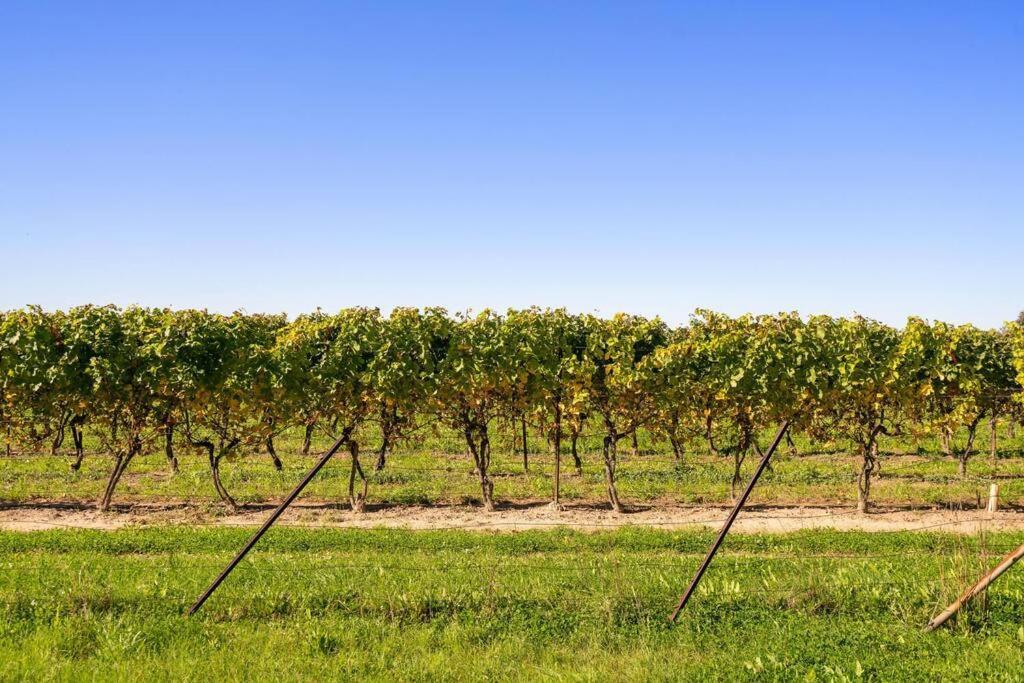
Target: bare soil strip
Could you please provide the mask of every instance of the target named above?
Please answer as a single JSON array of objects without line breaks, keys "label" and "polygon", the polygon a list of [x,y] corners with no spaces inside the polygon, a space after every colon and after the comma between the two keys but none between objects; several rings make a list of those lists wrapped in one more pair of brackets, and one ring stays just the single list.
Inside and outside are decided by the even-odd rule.
[{"label": "bare soil strip", "polygon": [[[718,528],[729,511],[726,507],[638,506],[621,515],[599,505],[574,504],[557,511],[542,503],[507,505],[490,514],[470,506],[381,506],[360,514],[339,505],[308,502],[291,507],[278,524],[293,526],[351,528],[456,529],[505,532],[563,527],[594,531],[629,526],[674,529],[698,526]],[[1024,530],[1024,512],[1006,510],[991,515],[983,510],[907,509],[880,509],[864,516],[852,508],[811,506],[797,507],[754,506],[742,511],[732,530],[742,533],[780,533],[819,528],[880,532],[926,530],[971,534],[984,530]],[[142,503],[118,506],[113,512],[101,513],[90,505],[56,502],[0,506],[0,529],[26,531],[67,528],[111,530],[127,527],[175,524],[197,526],[257,526],[265,520],[272,508],[268,505],[252,506],[231,514],[219,508],[183,503]]]}]

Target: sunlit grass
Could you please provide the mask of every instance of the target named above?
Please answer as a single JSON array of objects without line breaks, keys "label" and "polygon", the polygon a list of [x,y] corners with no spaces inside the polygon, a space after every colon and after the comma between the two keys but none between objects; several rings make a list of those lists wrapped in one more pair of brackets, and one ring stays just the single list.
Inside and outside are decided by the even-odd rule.
[{"label": "sunlit grass", "polygon": [[877,679],[1012,678],[1024,668],[1024,574],[1011,572],[950,629],[926,636],[921,625],[1005,549],[1024,540],[1022,534],[992,534],[983,539],[924,533],[877,534],[821,532],[731,538],[676,628],[664,618],[698,562],[712,533],[630,530],[593,534],[564,531],[487,534],[385,530],[274,530],[194,619],[181,615],[244,538],[245,530],[170,527],[101,532],[71,531],[0,533],[0,679],[48,678],[161,679],[245,680],[255,677],[433,679],[501,678],[648,679],[702,678],[736,680],[768,677],[834,679],[857,674]]},{"label": "sunlit grass", "polygon": [[[999,482],[1004,506],[1024,500],[1024,457],[1019,455],[1019,439],[1002,435],[995,463],[984,452],[971,459],[967,478],[958,477],[956,462],[940,454],[935,443],[890,440],[886,444],[871,495],[879,505],[974,507],[987,498],[989,482]],[[452,434],[443,433],[398,449],[382,472],[373,472],[374,454],[365,448],[362,462],[370,477],[371,504],[460,504],[479,500],[479,484],[469,460]],[[640,454],[633,456],[624,445],[617,476],[621,497],[629,504],[727,504],[731,498],[732,460],[711,455],[695,447],[680,463],[645,433],[640,438]],[[751,503],[849,505],[856,501],[857,456],[841,444],[811,444],[798,435],[796,455],[782,448],[755,493]],[[96,452],[88,454],[79,473],[70,471],[68,456],[24,453],[0,459],[0,499],[12,502],[47,500],[91,503],[101,496],[112,463],[108,456]],[[118,487],[115,502],[187,501],[198,505],[219,504],[204,457],[179,444],[180,473],[172,475],[161,451],[137,457]],[[227,488],[241,503],[263,503],[280,499],[313,463],[314,455],[300,456],[301,435],[294,430],[277,441],[285,470],[277,472],[266,454],[248,452],[222,464],[222,477]],[[553,457],[542,442],[530,442],[529,471],[524,471],[521,455],[511,451],[511,441],[497,435],[491,471],[499,501],[524,502],[547,500],[553,487]],[[582,443],[583,475],[575,474],[570,456],[563,454],[561,496],[569,502],[604,502],[605,484],[600,454],[592,451],[592,439]],[[345,455],[339,455],[307,489],[305,500],[346,501],[349,464]],[[328,435],[318,432],[312,454],[326,448]],[[744,466],[744,474],[751,472],[756,461],[751,455]],[[366,432],[364,442],[373,443],[375,436]]]}]

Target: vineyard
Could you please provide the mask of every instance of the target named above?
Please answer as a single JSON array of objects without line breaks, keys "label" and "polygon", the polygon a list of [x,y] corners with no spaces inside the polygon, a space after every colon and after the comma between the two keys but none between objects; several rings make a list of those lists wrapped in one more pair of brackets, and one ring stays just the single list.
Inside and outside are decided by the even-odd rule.
[{"label": "vineyard", "polygon": [[[0,679],[82,679],[102,669],[110,680],[276,679],[883,680],[1017,680],[1024,665],[1024,573],[1011,570],[941,631],[922,633],[922,626],[1024,539],[1020,510],[1024,500],[1024,329],[1016,323],[994,331],[911,318],[901,330],[868,319],[789,315],[731,317],[700,310],[681,328],[630,314],[606,318],[535,309],[453,316],[441,309],[351,309],[296,317],[89,306],[52,312],[32,307],[0,314]],[[676,626],[665,618],[783,420],[792,425],[737,524]],[[286,517],[237,568],[200,614],[182,618],[212,578],[333,442],[343,444],[335,463],[321,469]]]},{"label": "vineyard", "polygon": [[[700,310],[681,328],[629,314],[606,318],[535,309],[452,316],[442,309],[397,309],[388,316],[363,308],[297,317],[87,306],[53,313],[30,307],[0,316],[0,429],[8,456],[5,499],[59,498],[45,481],[110,510],[127,471],[159,473],[149,493],[177,499],[206,495],[196,486],[197,466],[180,460],[198,454],[210,491],[230,510],[238,509],[239,489],[249,502],[274,498],[281,488],[266,476],[294,455],[308,455],[335,438],[343,438],[349,463],[344,494],[351,509],[362,512],[377,491],[382,502],[471,502],[493,511],[497,502],[548,497],[555,509],[568,499],[603,499],[618,513],[625,509],[623,486],[635,502],[669,498],[717,503],[735,497],[749,456],[761,453],[768,433],[784,418],[794,425],[786,448],[809,457],[780,466],[774,480],[783,499],[846,501],[854,493],[858,511],[869,509],[896,454],[940,457],[897,465],[924,484],[887,502],[942,504],[976,496],[979,482],[1004,480],[1003,497],[1012,505],[1019,481],[1017,427],[1023,419],[1020,378],[1024,371],[1024,333],[1017,324],[998,331],[912,319],[901,330],[864,318],[801,317],[795,314],[732,317]],[[81,476],[53,478],[53,457],[59,455]],[[147,490],[147,484],[130,475],[132,489]],[[144,457],[155,454],[163,455],[163,468]]]}]

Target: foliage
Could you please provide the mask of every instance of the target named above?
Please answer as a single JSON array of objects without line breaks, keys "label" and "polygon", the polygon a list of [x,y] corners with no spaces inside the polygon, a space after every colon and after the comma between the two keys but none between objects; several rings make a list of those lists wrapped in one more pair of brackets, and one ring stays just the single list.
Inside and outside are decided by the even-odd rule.
[{"label": "foliage", "polygon": [[[279,346],[283,384],[287,393],[296,401],[297,413],[316,423],[326,421],[340,429],[337,435],[338,443],[348,445],[351,461],[351,471],[349,481],[349,496],[352,507],[357,510],[363,510],[367,491],[367,480],[359,459],[359,444],[355,437],[356,429],[369,418],[374,401],[372,368],[382,343],[382,325],[379,310],[364,308],[350,308],[331,316],[320,313],[300,318],[283,330]],[[362,482],[362,490],[358,495],[354,488],[357,473]]]},{"label": "foliage", "polygon": [[[600,439],[609,501],[621,510],[616,487],[619,442],[645,429],[669,441],[678,459],[699,438],[732,462],[735,489],[747,454],[762,448],[757,438],[784,420],[818,440],[851,439],[858,447],[861,508],[867,508],[880,437],[906,430],[916,434],[968,432],[967,445],[947,442],[965,469],[981,419],[1019,419],[1021,407],[1010,399],[1019,394],[1024,360],[1021,326],[994,332],[911,318],[902,331],[866,318],[801,317],[795,313],[732,317],[700,309],[685,326],[673,330],[660,320],[622,314],[607,318],[537,308],[452,316],[442,309],[396,309],[387,317],[375,309],[350,308],[331,315],[320,311],[291,320],[277,316],[86,306],[53,313],[34,307],[0,313],[0,430],[6,442],[37,450],[46,440],[56,452],[67,428],[72,431],[80,464],[82,430],[88,426],[115,460],[104,508],[129,461],[162,433],[173,468],[172,436],[180,426],[191,444],[206,451],[217,491],[228,505],[234,504],[219,478],[221,460],[240,450],[264,447],[275,457],[273,438],[294,425],[331,432],[347,446],[351,459],[349,495],[355,509],[364,506],[367,482],[358,455],[372,425],[380,438],[376,469],[382,469],[389,449],[434,423],[455,429],[472,457],[486,508],[495,505],[489,468],[494,422],[530,423],[560,457],[565,436],[581,470],[575,443],[590,427]],[[556,504],[560,481],[556,475],[553,492]],[[356,476],[362,481],[362,493],[354,492]]]},{"label": "foliage", "polygon": [[276,390],[280,383],[280,370],[276,363],[275,334],[284,324],[284,318],[275,316],[252,316],[236,313],[230,316],[209,315],[204,312],[186,312],[184,320],[171,318],[171,324],[165,327],[156,348],[157,357],[162,361],[160,376],[171,380],[160,395],[173,397],[173,403],[165,409],[180,408],[190,444],[205,451],[208,457],[215,487],[222,500],[233,509],[237,505],[220,480],[221,460],[242,446],[252,447],[264,443],[275,427],[275,420],[267,417],[278,395]]},{"label": "foliage", "polygon": [[[1008,327],[1007,335],[1010,340],[1010,345],[1012,357],[1012,364],[1016,371],[1016,382],[1019,387],[1024,385],[1024,319]],[[1017,393],[1016,397],[1019,403],[1024,403],[1024,394]]]},{"label": "foliage", "polygon": [[904,374],[897,370],[896,360],[900,342],[899,331],[869,318],[839,319],[826,339],[831,345],[828,355],[834,366],[828,386],[821,399],[822,412],[830,420],[829,425],[855,443],[861,453],[862,461],[858,479],[859,508],[865,512],[869,505],[871,478],[878,465],[878,437],[888,432],[905,400],[909,385]]},{"label": "foliage", "polygon": [[461,316],[453,331],[445,358],[438,368],[438,387],[432,398],[433,408],[450,426],[463,435],[479,477],[484,508],[494,510],[493,485],[489,475],[491,452],[490,425],[513,400],[525,390],[525,379],[519,368],[519,336],[511,334],[502,317],[489,309],[475,316]]},{"label": "foliage", "polygon": [[623,511],[615,483],[617,464],[617,444],[623,438],[634,435],[638,429],[652,419],[656,413],[656,403],[649,389],[652,383],[650,375],[657,367],[649,360],[657,349],[666,343],[668,332],[667,326],[657,318],[651,320],[638,316],[619,314],[610,319],[589,318],[585,365],[591,376],[589,390],[591,410],[603,426],[603,456],[609,500],[614,510]]},{"label": "foliage", "polygon": [[[954,326],[939,322],[932,324],[912,317],[901,334],[899,369],[908,383],[911,396],[905,407],[917,421],[940,433],[947,455],[956,455],[960,463],[960,473],[965,475],[967,462],[971,455],[978,426],[987,415],[997,417],[1015,389],[1006,333],[1000,331],[980,330],[971,325]],[[967,440],[961,451],[955,448],[954,435],[960,427],[966,428]]]},{"label": "foliage", "polygon": [[137,307],[131,307],[121,311],[113,307],[86,307],[78,319],[80,332],[91,344],[94,354],[86,374],[92,381],[92,398],[89,413],[100,428],[99,433],[105,450],[114,454],[115,461],[106,490],[100,504],[103,510],[109,509],[116,485],[132,460],[156,434],[156,421],[152,418],[157,405],[156,362],[155,346],[158,342],[155,333],[165,312]]},{"label": "foliage", "polygon": [[378,419],[382,438],[376,467],[378,471],[383,469],[387,453],[400,439],[410,436],[417,428],[417,419],[425,412],[428,399],[438,390],[439,366],[445,359],[452,332],[452,322],[443,308],[429,308],[422,311],[412,308],[399,308],[392,311],[389,317],[381,322],[382,327],[377,350],[370,362],[369,371],[371,391],[378,410]]}]

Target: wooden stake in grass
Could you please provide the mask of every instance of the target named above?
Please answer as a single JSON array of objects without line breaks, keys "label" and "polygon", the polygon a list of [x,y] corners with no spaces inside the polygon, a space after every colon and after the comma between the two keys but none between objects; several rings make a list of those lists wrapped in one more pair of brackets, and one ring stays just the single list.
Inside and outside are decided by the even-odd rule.
[{"label": "wooden stake in grass", "polygon": [[968,602],[976,596],[986,590],[988,586],[1024,556],[1024,544],[1006,555],[1000,563],[966,591],[961,596],[927,624],[925,631],[930,632],[936,629],[946,622]]},{"label": "wooden stake in grass", "polygon": [[987,512],[991,514],[996,513],[998,509],[999,489],[998,484],[990,484],[989,497],[987,507]]}]

